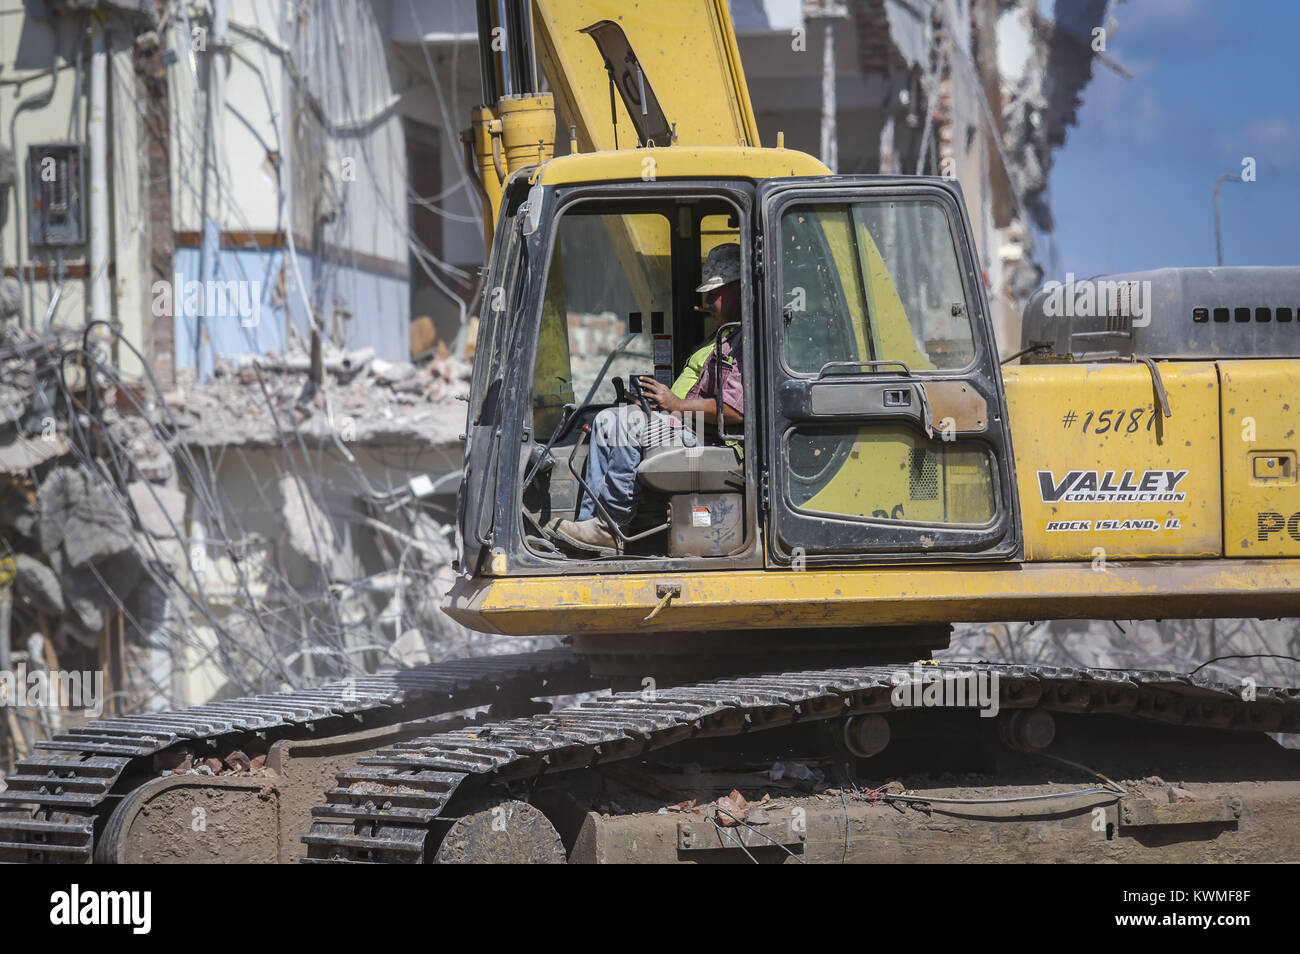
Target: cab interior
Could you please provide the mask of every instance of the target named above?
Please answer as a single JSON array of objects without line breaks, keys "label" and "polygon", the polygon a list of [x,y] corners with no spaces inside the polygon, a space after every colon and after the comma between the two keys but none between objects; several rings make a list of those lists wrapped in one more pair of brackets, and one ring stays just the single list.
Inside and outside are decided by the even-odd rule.
[{"label": "cab interior", "polygon": [[[632,201],[607,199],[573,202],[558,217],[550,246],[531,387],[531,425],[521,464],[522,509],[525,546],[536,555],[559,560],[583,560],[733,557],[753,550],[753,502],[748,491],[744,460],[745,434],[732,423],[719,432],[720,413],[687,415],[700,440],[696,447],[683,447],[650,430],[637,473],[637,509],[630,523],[620,528],[597,503],[596,514],[621,540],[622,555],[576,547],[553,532],[557,520],[575,520],[581,501],[592,492],[585,483],[593,422],[599,411],[626,402],[650,409],[636,382],[643,374],[671,386],[693,355],[717,339],[705,295],[697,292],[704,260],[715,246],[741,241],[740,210],[726,198],[693,195]],[[741,309],[746,321],[753,310],[744,290]],[[752,383],[744,381],[747,406]]]}]

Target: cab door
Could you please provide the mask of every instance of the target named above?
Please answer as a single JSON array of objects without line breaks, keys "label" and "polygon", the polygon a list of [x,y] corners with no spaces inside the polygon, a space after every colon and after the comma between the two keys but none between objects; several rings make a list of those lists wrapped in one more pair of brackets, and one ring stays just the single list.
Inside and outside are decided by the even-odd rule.
[{"label": "cab door", "polygon": [[996,349],[959,187],[944,180],[841,177],[772,181],[760,188],[764,314],[762,341],[768,559],[777,564],[1001,560],[1019,555],[1020,534],[1010,441]]},{"label": "cab door", "polygon": [[[518,323],[516,315],[528,305],[519,301],[526,285],[528,236],[524,235],[529,207],[523,204],[527,184],[519,181],[506,192],[494,234],[488,274],[478,303],[479,323],[466,427],[463,473],[458,493],[457,527],[459,563],[462,574],[470,576],[480,571],[489,550],[496,544],[494,528],[503,433],[509,424],[510,387],[517,374],[517,361],[511,361]],[[541,202],[540,189],[531,201]]]}]

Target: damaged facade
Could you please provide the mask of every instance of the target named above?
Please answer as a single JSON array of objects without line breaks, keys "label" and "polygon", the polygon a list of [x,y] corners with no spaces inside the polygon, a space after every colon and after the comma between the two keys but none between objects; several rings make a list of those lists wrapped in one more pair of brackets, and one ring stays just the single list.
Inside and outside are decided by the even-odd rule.
[{"label": "damaged facade", "polygon": [[[473,4],[467,0],[324,0],[316,3],[0,0],[0,107],[9,118],[0,170],[4,206],[0,349],[0,595],[0,666],[105,672],[108,714],[178,706],[473,652],[528,649],[518,641],[470,634],[436,609],[452,578],[449,527],[457,483],[483,238],[479,199],[462,163],[460,131],[480,97]],[[732,11],[762,137],[821,156],[832,142],[838,173],[953,174],[965,189],[1004,352],[1019,340],[1018,308],[1041,275],[1032,234],[1051,230],[1047,171],[1093,66],[1087,38],[1106,21],[1107,2],[1082,2],[1049,21],[1036,4],[986,0],[857,0],[841,5],[733,0]],[[0,763],[57,728],[60,712],[5,711]],[[593,362],[626,333],[610,308],[568,317]],[[829,141],[824,107],[828,61],[836,105]]]}]

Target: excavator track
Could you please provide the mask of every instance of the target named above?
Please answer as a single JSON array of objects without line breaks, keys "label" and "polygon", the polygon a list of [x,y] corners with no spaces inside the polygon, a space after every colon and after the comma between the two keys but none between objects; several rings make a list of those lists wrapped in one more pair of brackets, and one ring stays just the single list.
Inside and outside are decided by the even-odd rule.
[{"label": "excavator track", "polygon": [[448,661],[389,673],[347,679],[317,688],[222,701],[179,710],[100,719],[36,744],[33,757],[19,762],[0,796],[0,862],[90,863],[94,858],[96,826],[132,788],[157,775],[153,757],[172,746],[207,747],[216,753],[255,732],[269,744],[284,738],[315,738],[406,722],[484,705],[509,704],[542,695],[558,695],[600,688],[605,684],[592,678],[585,663],[566,649]]},{"label": "excavator track", "polygon": [[[422,863],[431,859],[431,832],[455,797],[483,791],[491,783],[529,780],[639,757],[689,739],[745,735],[802,722],[897,710],[891,698],[900,668],[879,666],[828,669],[713,680],[653,692],[623,692],[546,714],[471,727],[402,742],[359,760],[357,769],[337,775],[340,784],[326,794],[327,803],[314,809],[305,863]],[[1234,686],[1191,675],[1145,670],[1107,670],[1011,665],[949,663],[925,667],[926,679],[997,673],[1000,706],[1014,710],[1041,707],[1050,711],[1128,716],[1194,728],[1237,729],[1267,732],[1300,732],[1300,689]]]}]

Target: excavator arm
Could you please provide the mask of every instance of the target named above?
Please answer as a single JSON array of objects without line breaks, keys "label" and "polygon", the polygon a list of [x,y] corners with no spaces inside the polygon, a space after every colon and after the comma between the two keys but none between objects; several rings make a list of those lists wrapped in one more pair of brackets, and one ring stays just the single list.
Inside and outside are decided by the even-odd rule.
[{"label": "excavator arm", "polygon": [[478,0],[478,14],[484,105],[475,108],[470,128],[463,133],[467,163],[479,181],[484,207],[486,247],[489,251],[506,179],[519,169],[546,161],[554,154],[556,115],[569,127],[570,151],[593,152],[632,146],[759,146],[758,132],[726,0],[670,0],[634,5],[608,0]]}]

